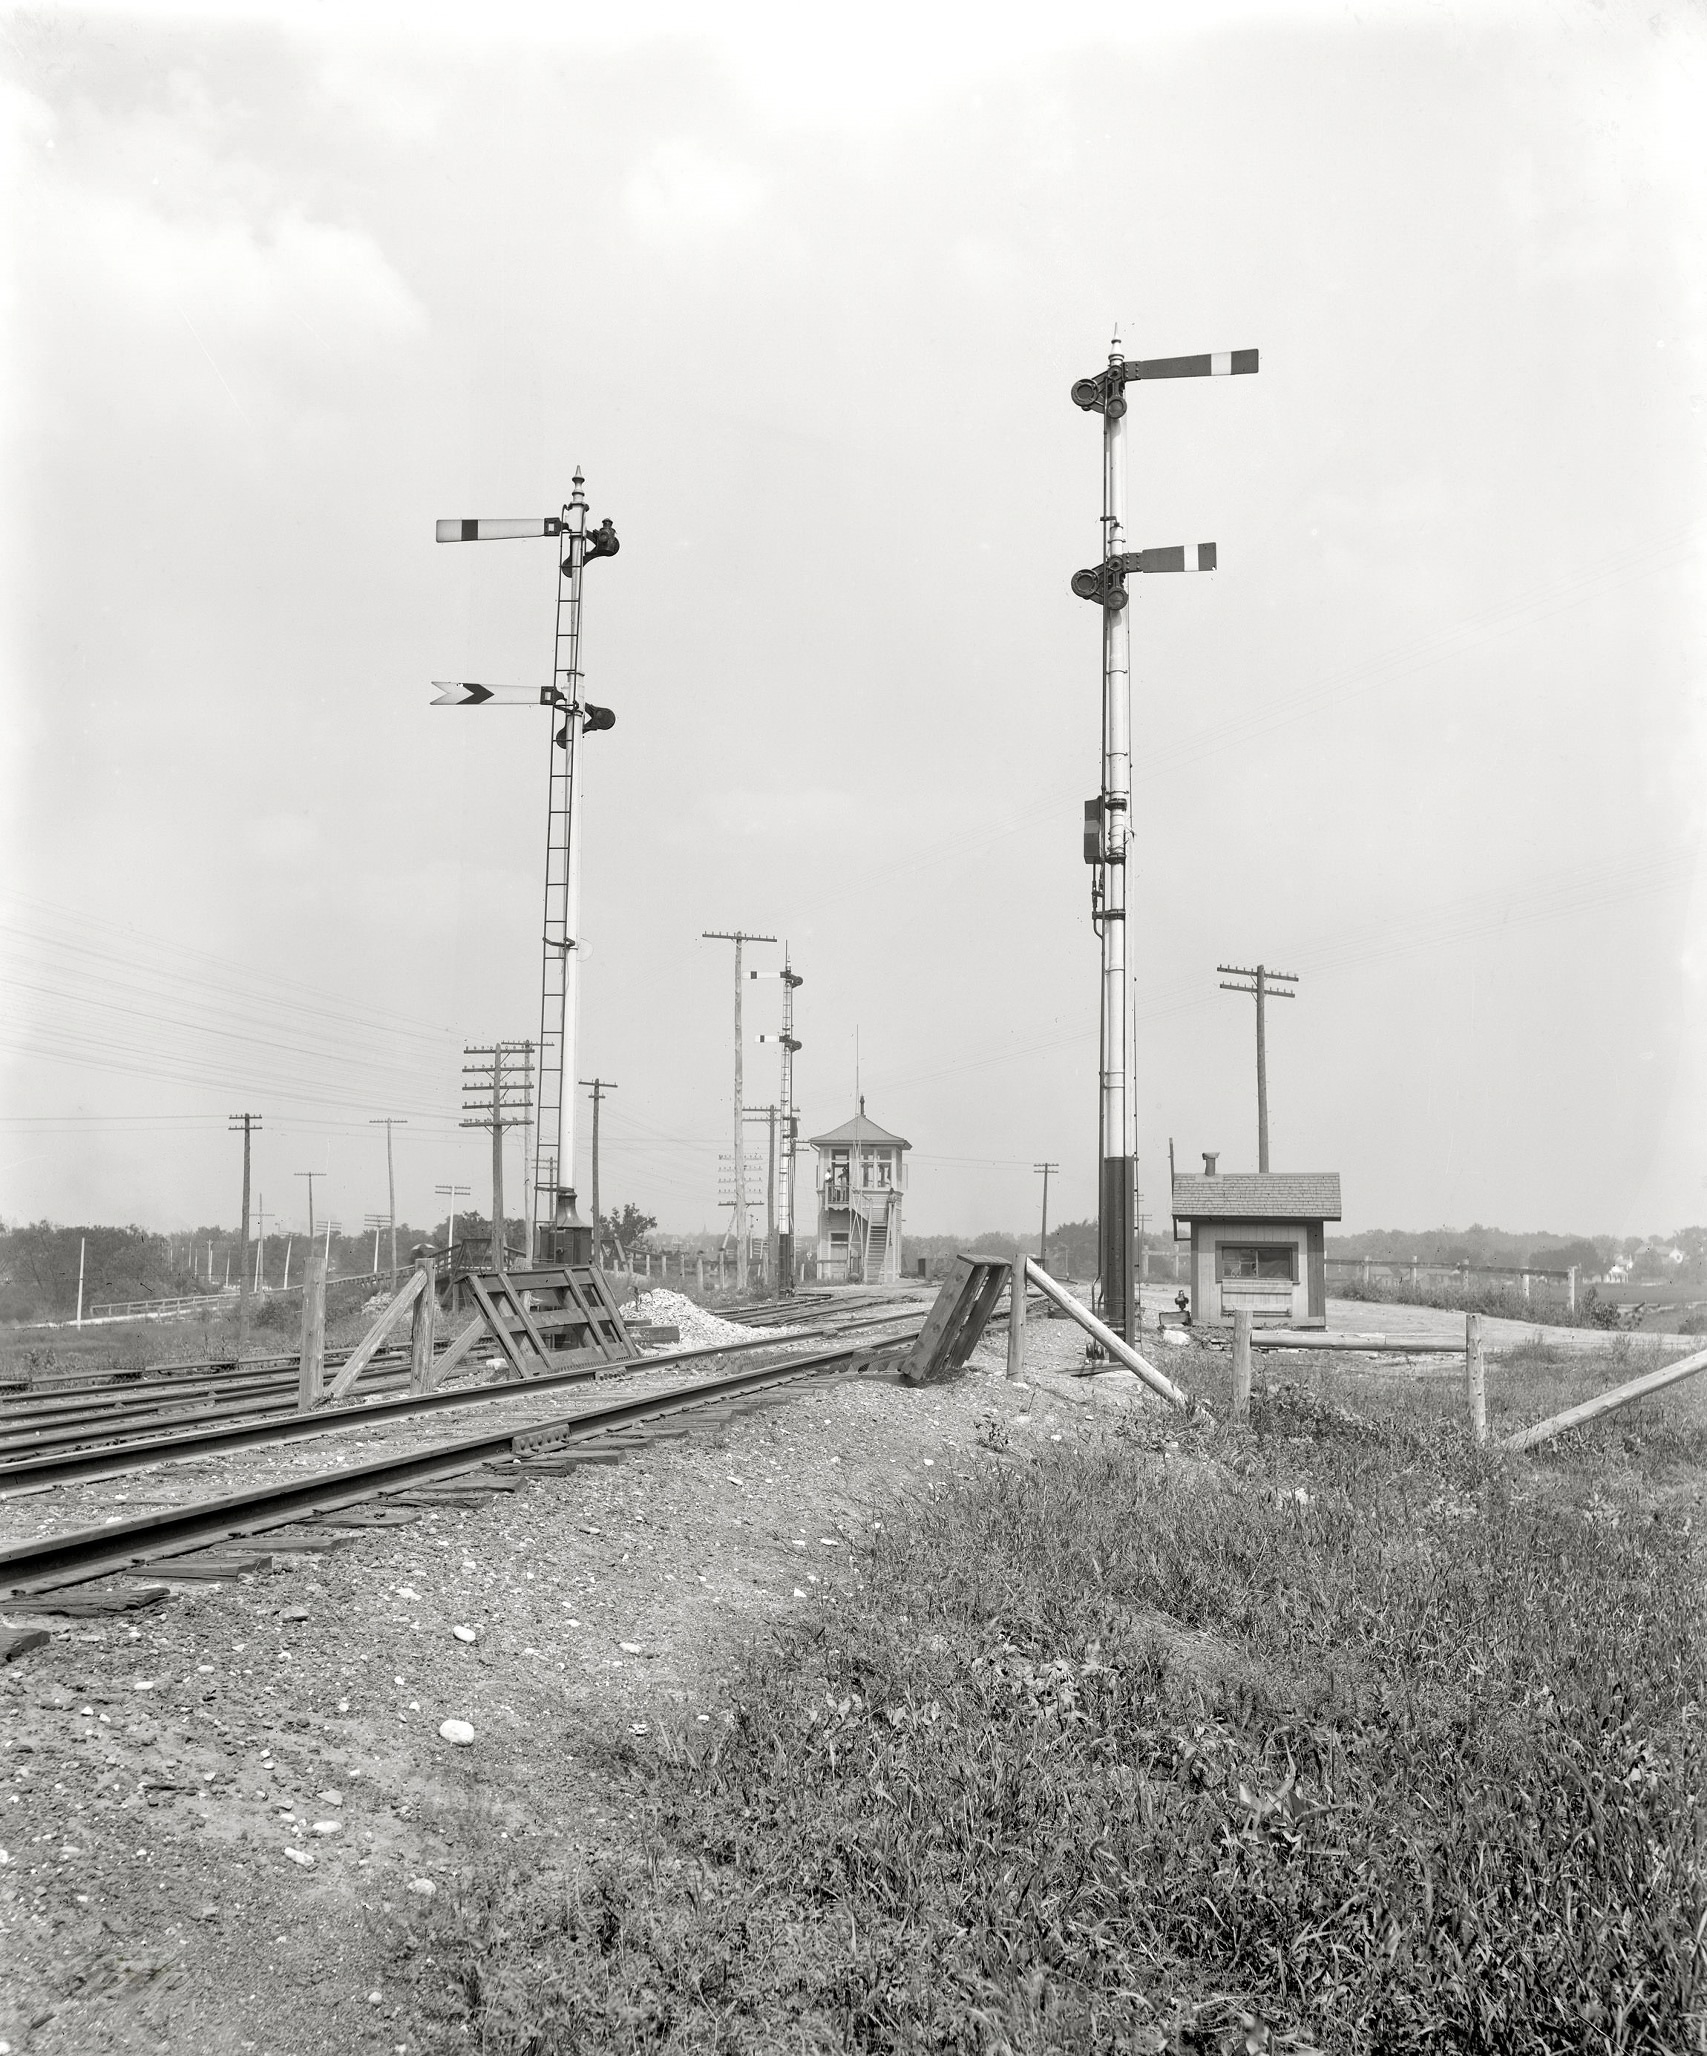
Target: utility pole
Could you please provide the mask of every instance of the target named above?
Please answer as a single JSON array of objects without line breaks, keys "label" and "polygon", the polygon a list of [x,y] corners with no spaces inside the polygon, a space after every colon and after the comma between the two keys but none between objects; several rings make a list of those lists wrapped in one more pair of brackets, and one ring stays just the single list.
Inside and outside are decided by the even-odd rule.
[{"label": "utility pole", "polygon": [[1268,1100],[1267,1096],[1265,1004],[1267,998],[1293,999],[1296,995],[1297,975],[1274,972],[1259,964],[1254,969],[1222,965],[1216,967],[1223,977],[1220,989],[1253,995],[1256,1003],[1256,1061],[1258,1116],[1258,1169],[1265,1174],[1269,1169]]},{"label": "utility pole", "polygon": [[390,1285],[393,1296],[397,1292],[398,1269],[394,1168],[392,1138],[394,1127],[408,1124],[405,1119],[393,1117],[371,1118],[369,1124],[385,1126],[387,1133],[386,1151],[387,1155],[389,1223],[390,1235]]},{"label": "utility pole", "polygon": [[765,1264],[766,1283],[776,1276],[778,1129],[779,1108],[774,1104],[759,1108],[746,1109],[746,1119],[753,1121],[765,1121],[768,1130]]},{"label": "utility pole", "polygon": [[501,1276],[505,1268],[502,1142],[504,1129],[525,1124],[532,1101],[532,1044],[501,1042],[491,1046],[465,1046],[464,1055],[476,1061],[464,1064],[464,1112],[473,1116],[460,1122],[464,1128],[488,1128],[492,1135],[492,1177],[493,1203],[490,1264]]},{"label": "utility pole", "polygon": [[1034,1163],[1034,1173],[1040,1173],[1043,1179],[1042,1198],[1042,1211],[1038,1262],[1043,1268],[1047,1270],[1047,1235],[1049,1179],[1052,1173],[1059,1173],[1060,1165],[1054,1162]]},{"label": "utility pole", "polygon": [[590,1234],[577,1216],[573,1178],[581,865],[580,746],[584,735],[614,728],[615,714],[582,699],[581,630],[584,565],[619,552],[619,540],[609,517],[592,530],[582,473],[576,468],[570,501],[553,517],[439,520],[435,536],[442,543],[550,537],[561,551],[552,685],[542,689],[440,681],[435,706],[545,705],[552,709],[544,906],[538,1126],[529,1259],[540,1266],[585,1263]]},{"label": "utility pole", "polygon": [[308,1180],[308,1238],[311,1244],[315,1231],[314,1204],[314,1180],[327,1174],[322,1171],[299,1171],[293,1175]]},{"label": "utility pole", "polygon": [[600,1114],[603,1095],[618,1088],[614,1082],[596,1078],[592,1080],[578,1080],[580,1085],[590,1090],[592,1102],[591,1145],[591,1201],[594,1262],[600,1262],[602,1229],[600,1182]]},{"label": "utility pole", "polygon": [[734,1024],[733,1175],[734,1209],[733,1230],[736,1242],[737,1289],[745,1291],[748,1285],[748,1228],[745,1183],[744,1145],[743,1002],[743,948],[746,942],[775,943],[774,935],[761,935],[740,931],[703,931],[702,939],[730,940],[735,945]]},{"label": "utility pole", "polygon": [[1102,626],[1102,775],[1099,796],[1085,805],[1084,859],[1093,866],[1092,921],[1101,943],[1101,1000],[1099,1030],[1099,1264],[1103,1320],[1130,1345],[1135,1340],[1138,1317],[1133,1255],[1136,1208],[1136,1076],[1129,949],[1127,855],[1131,840],[1130,629],[1126,580],[1129,574],[1216,569],[1215,544],[1126,550],[1125,386],[1139,381],[1257,372],[1257,350],[1150,360],[1125,359],[1116,337],[1105,371],[1073,383],[1070,397],[1080,409],[1103,416],[1101,562],[1072,575],[1071,590],[1100,607]]},{"label": "utility pole", "polygon": [[251,1154],[251,1134],[261,1128],[262,1116],[248,1112],[230,1115],[228,1125],[230,1132],[241,1130],[243,1137],[243,1157],[239,1279],[239,1329],[236,1353],[237,1362],[241,1364],[249,1333],[250,1297],[248,1255],[250,1228]]},{"label": "utility pole", "polygon": [[380,1235],[387,1225],[388,1216],[382,1214],[368,1213],[364,1217],[364,1230],[372,1232],[374,1239],[371,1276],[378,1279]]},{"label": "utility pole", "polygon": [[447,1199],[449,1210],[447,1229],[447,1281],[454,1278],[454,1264],[456,1203],[459,1199],[469,1197],[471,1193],[470,1186],[453,1183],[435,1185],[435,1195]]},{"label": "utility pole", "polygon": [[[785,943],[785,964],[779,975],[783,985],[782,1028],[780,1036],[759,1035],[758,1043],[779,1042],[781,1049],[780,1135],[781,1151],[776,1173],[778,1186],[777,1207],[776,1288],[780,1297],[794,1292],[794,1221],[798,1119],[794,1105],[793,1060],[802,1045],[794,1035],[794,994],[804,980],[792,971],[790,955]],[[771,974],[751,973],[752,978]]]}]

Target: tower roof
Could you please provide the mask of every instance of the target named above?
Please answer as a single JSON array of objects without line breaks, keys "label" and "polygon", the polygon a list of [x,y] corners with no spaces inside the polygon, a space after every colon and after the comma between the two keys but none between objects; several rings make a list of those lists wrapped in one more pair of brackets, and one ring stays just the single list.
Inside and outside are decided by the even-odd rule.
[{"label": "tower roof", "polygon": [[809,1138],[809,1146],[814,1148],[837,1147],[861,1144],[897,1147],[904,1150],[912,1146],[908,1140],[883,1129],[865,1115],[862,1097],[860,1112],[840,1126],[824,1134]]}]

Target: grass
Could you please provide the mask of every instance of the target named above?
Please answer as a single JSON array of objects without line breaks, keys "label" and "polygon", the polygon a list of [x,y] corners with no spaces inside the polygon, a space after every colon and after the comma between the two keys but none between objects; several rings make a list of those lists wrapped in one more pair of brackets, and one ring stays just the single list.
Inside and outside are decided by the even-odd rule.
[{"label": "grass", "polygon": [[[544,1877],[471,1850],[468,1882],[444,1901],[416,1973],[437,1994],[447,2046],[537,2056],[576,2051],[1573,2051],[1707,2051],[1707,1877],[1701,1712],[1707,1693],[1707,1610],[1697,1541],[1675,1497],[1648,1494],[1621,1441],[1579,1433],[1523,1465],[1486,1453],[1419,1404],[1361,1413],[1293,1385],[1256,1399],[1251,1434],[1188,1429],[1170,1454],[1152,1424],[1064,1453],[986,1455],[967,1476],[893,1511],[835,1599],[743,1660],[731,1726],[709,1746],[685,1736],[615,1755],[642,1824],[633,1848],[572,1876]],[[1700,1479],[1707,1434],[1686,1420],[1644,1416],[1666,1462]]]}]

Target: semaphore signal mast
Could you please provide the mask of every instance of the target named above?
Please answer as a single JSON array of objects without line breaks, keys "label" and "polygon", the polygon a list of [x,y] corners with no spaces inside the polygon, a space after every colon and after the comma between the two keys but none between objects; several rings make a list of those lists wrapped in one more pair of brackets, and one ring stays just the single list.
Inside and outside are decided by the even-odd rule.
[{"label": "semaphore signal mast", "polygon": [[591,1230],[578,1218],[573,1180],[580,887],[580,745],[584,735],[614,727],[614,712],[583,700],[581,658],[582,573],[587,562],[617,554],[620,544],[609,517],[591,531],[582,474],[577,467],[570,500],[556,517],[439,520],[435,534],[439,542],[550,538],[561,546],[552,685],[542,688],[436,681],[435,706],[546,705],[553,710],[542,936],[541,1018],[531,1257],[536,1264],[582,1264],[592,1261]]},{"label": "semaphore signal mast", "polygon": [[1127,920],[1129,903],[1126,863],[1131,831],[1131,727],[1129,575],[1216,569],[1215,543],[1127,551],[1125,533],[1127,385],[1147,380],[1257,373],[1257,350],[1142,360],[1125,359],[1116,337],[1105,371],[1073,383],[1070,396],[1079,409],[1103,415],[1102,562],[1072,575],[1071,590],[1102,609],[1102,774],[1100,795],[1085,805],[1084,856],[1094,868],[1092,911],[1102,955],[1099,1081],[1099,1265],[1102,1318],[1128,1344],[1136,1339],[1138,1309],[1134,1258],[1137,1227],[1136,1087]]}]

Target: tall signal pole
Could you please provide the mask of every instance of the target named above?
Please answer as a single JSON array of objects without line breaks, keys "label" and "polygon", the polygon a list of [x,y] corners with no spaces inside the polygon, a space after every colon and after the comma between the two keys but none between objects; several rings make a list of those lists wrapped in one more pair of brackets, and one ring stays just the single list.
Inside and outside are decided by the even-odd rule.
[{"label": "tall signal pole", "polygon": [[775,1277],[777,1252],[776,1247],[778,1208],[778,1128],[779,1106],[771,1105],[746,1109],[746,1120],[766,1122],[767,1130],[766,1230],[764,1266],[767,1280]]},{"label": "tall signal pole", "polygon": [[1258,1120],[1258,1170],[1265,1173],[1269,1170],[1268,1100],[1267,1092],[1265,1004],[1267,998],[1291,999],[1296,997],[1297,974],[1274,973],[1261,964],[1253,968],[1217,965],[1223,976],[1220,989],[1250,994],[1256,1001],[1256,1061]]},{"label": "tall signal pole", "polygon": [[527,1121],[532,1097],[532,1044],[514,1042],[465,1047],[464,1055],[476,1061],[463,1067],[465,1117],[460,1126],[490,1129],[492,1136],[492,1176],[493,1204],[490,1260],[493,1270],[501,1275],[505,1268],[503,1177],[503,1133],[506,1128],[521,1126]]},{"label": "tall signal pole", "polygon": [[730,940],[735,945],[734,970],[734,1065],[733,1150],[734,1232],[737,1248],[737,1288],[745,1292],[748,1285],[748,1225],[745,1186],[744,1140],[743,949],[746,942],[774,943],[778,938],[741,931],[703,931],[702,939]]},{"label": "tall signal pole", "polygon": [[264,1208],[264,1193],[260,1193],[255,1213],[259,1230],[256,1242],[255,1291],[260,1291],[264,1284],[264,1250],[267,1219],[272,1218]]},{"label": "tall signal pole", "polygon": [[608,517],[592,532],[583,476],[577,468],[569,501],[555,518],[439,520],[435,534],[440,543],[550,537],[561,547],[552,686],[546,690],[440,681],[436,705],[546,705],[554,708],[549,778],[544,912],[539,1087],[531,1258],[542,1265],[586,1262],[591,1233],[578,1217],[573,1186],[575,1039],[577,1018],[581,864],[580,743],[584,734],[615,727],[614,712],[582,701],[581,635],[582,571],[587,562],[618,553],[619,541]]},{"label": "tall signal pole", "polygon": [[[780,1152],[777,1167],[777,1232],[776,1279],[778,1294],[786,1297],[794,1292],[794,1220],[798,1121],[794,1103],[793,1060],[802,1045],[794,1035],[793,995],[804,980],[792,971],[788,950],[785,944],[785,964],[779,975],[783,984],[782,1031],[778,1037],[761,1034],[757,1041],[781,1043]],[[751,973],[751,978],[769,974]]]},{"label": "tall signal pole", "polygon": [[1054,1162],[1045,1162],[1033,1165],[1034,1173],[1041,1173],[1043,1178],[1042,1199],[1042,1211],[1039,1250],[1039,1264],[1047,1270],[1047,1234],[1049,1178],[1052,1173],[1058,1173],[1060,1166]]},{"label": "tall signal pole", "polygon": [[596,1078],[592,1080],[578,1080],[580,1085],[590,1090],[592,1102],[591,1143],[591,1197],[594,1261],[599,1261],[602,1227],[600,1184],[600,1113],[603,1095],[618,1088],[615,1083]]},{"label": "tall signal pole", "polygon": [[1216,569],[1215,544],[1126,550],[1125,385],[1145,380],[1257,372],[1257,350],[1150,360],[1126,360],[1116,337],[1105,371],[1074,383],[1070,397],[1079,408],[1103,416],[1101,563],[1073,574],[1072,592],[1099,605],[1102,619],[1102,777],[1100,794],[1085,807],[1085,858],[1094,868],[1091,914],[1101,942],[1099,1097],[1099,1264],[1103,1320],[1129,1344],[1135,1340],[1137,1319],[1134,1253],[1136,1212],[1136,1082],[1127,925],[1130,901],[1126,868],[1131,832],[1130,630],[1126,581],[1128,574]]},{"label": "tall signal pole", "polygon": [[388,1201],[390,1238],[390,1282],[393,1296],[397,1289],[398,1265],[396,1223],[395,1187],[392,1131],[398,1125],[408,1125],[407,1120],[395,1117],[370,1118],[369,1125],[383,1125],[387,1132],[386,1146],[388,1181]]},{"label": "tall signal pole", "polygon": [[292,1175],[308,1180],[308,1238],[311,1244],[315,1231],[314,1208],[314,1179],[327,1175],[322,1171],[299,1171]]},{"label": "tall signal pole", "polygon": [[250,1228],[251,1152],[251,1134],[261,1128],[262,1116],[245,1112],[229,1116],[229,1131],[234,1132],[240,1129],[243,1136],[243,1158],[241,1224],[241,1251],[239,1269],[239,1329],[236,1356],[240,1365],[248,1337],[250,1312],[250,1293],[248,1255]]}]

